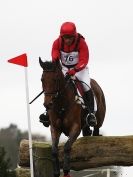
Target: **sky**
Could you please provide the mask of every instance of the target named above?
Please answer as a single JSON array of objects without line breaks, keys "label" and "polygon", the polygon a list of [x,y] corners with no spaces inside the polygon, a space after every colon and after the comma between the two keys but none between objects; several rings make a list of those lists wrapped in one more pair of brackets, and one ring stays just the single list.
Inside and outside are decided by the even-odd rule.
[{"label": "sky", "polygon": [[[0,2],[0,84],[0,117],[1,119],[0,128],[8,127],[10,123],[15,123],[21,130],[28,130],[26,107],[25,85],[24,68],[20,66],[9,64],[7,60],[16,56],[26,53],[28,57],[28,73],[29,95],[30,100],[31,100],[42,91],[40,77],[41,79],[42,70],[38,62],[39,55],[44,60],[51,60],[51,49],[53,41],[59,36],[60,27],[63,22],[67,21],[71,21],[75,23],[77,27],[77,31],[84,36],[89,47],[90,55],[89,63],[90,77],[94,79],[99,83],[103,90],[105,95],[107,110],[105,120],[101,128],[101,132],[105,135],[110,136],[114,136],[133,135],[133,111],[132,107],[133,93],[132,95],[133,85],[132,79],[133,71],[132,67],[133,63],[133,13],[132,9],[133,5],[132,0],[83,0],[85,1],[75,0],[71,1],[57,0],[56,1],[52,0],[22,0],[24,1],[16,0],[5,0]],[[39,121],[39,115],[45,111],[43,105],[43,95],[30,105],[31,125],[32,133],[40,133],[50,139],[50,132],[49,128],[44,128]],[[131,168],[126,168],[125,173],[127,177],[131,177],[129,172],[133,170],[132,166]]]}]

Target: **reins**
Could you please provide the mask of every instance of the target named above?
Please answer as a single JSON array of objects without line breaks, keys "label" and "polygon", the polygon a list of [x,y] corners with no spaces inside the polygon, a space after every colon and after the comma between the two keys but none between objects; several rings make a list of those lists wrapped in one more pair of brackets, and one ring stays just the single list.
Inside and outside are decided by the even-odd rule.
[{"label": "reins", "polygon": [[41,91],[29,104],[31,104],[41,95],[42,95],[43,92],[44,94],[44,91]]},{"label": "reins", "polygon": [[58,93],[46,93],[43,91],[42,91],[30,102],[28,103],[31,104],[38,98],[38,97],[44,93],[46,95],[53,95]]},{"label": "reins", "polygon": [[[40,96],[44,93],[46,95],[52,95],[50,96],[55,95],[55,98],[58,96],[59,92],[58,88],[59,90],[59,82],[58,78],[56,84],[57,82],[57,91],[55,92],[45,92],[44,90],[39,93],[29,104],[31,104]],[[45,70],[45,72],[52,72],[52,70]]]},{"label": "reins", "polygon": [[[44,93],[45,95],[56,95],[57,96],[58,95],[58,91],[54,93],[46,93],[46,92],[44,92],[44,90],[39,93],[29,104],[32,104],[40,96]],[[79,82],[85,84],[90,89],[90,87],[84,82],[79,80],[74,80],[74,79],[70,78],[71,81],[73,81],[73,82],[76,85],[76,82]],[[77,92],[76,93],[78,97],[81,97],[82,98]],[[66,88],[68,84],[68,82],[66,83]],[[47,71],[50,72],[50,71]],[[75,86],[76,87],[76,86]],[[56,95],[57,94],[57,95]]]}]

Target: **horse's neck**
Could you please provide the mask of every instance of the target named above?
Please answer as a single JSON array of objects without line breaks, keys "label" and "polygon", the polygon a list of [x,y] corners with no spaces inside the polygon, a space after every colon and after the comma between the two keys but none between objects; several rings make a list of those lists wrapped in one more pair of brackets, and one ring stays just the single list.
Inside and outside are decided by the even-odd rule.
[{"label": "horse's neck", "polygon": [[[74,82],[73,84],[71,80],[70,82],[72,83],[67,83],[64,76],[63,72],[60,70],[58,70],[58,75],[60,82],[60,90],[61,94],[63,94],[64,99],[65,97],[65,101],[68,100],[66,101],[71,102],[75,100],[76,91],[76,87],[74,86]],[[64,100],[63,101],[64,103]]]},{"label": "horse's neck", "polygon": [[76,94],[75,85],[74,87],[73,83],[69,83],[66,87],[65,89],[65,93],[67,101],[70,103],[75,102],[75,98]]}]

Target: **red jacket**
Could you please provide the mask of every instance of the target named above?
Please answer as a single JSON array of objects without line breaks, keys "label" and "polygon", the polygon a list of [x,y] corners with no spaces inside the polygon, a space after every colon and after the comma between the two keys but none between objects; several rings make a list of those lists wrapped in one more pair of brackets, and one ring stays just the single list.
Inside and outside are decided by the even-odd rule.
[{"label": "red jacket", "polygon": [[[83,37],[80,37],[77,47],[77,49],[79,53],[79,60],[78,64],[76,64],[75,68],[78,72],[79,71],[85,68],[85,67],[88,63],[89,59],[89,50],[87,45]],[[60,59],[60,52],[62,49],[61,50],[62,46],[62,38],[60,37],[56,39],[53,44],[52,49],[51,56],[52,54],[52,61],[54,61],[58,59]],[[77,44],[78,34],[75,40],[71,46],[64,45],[66,44],[64,43],[63,51],[66,52],[73,52],[75,50],[76,42]]]}]

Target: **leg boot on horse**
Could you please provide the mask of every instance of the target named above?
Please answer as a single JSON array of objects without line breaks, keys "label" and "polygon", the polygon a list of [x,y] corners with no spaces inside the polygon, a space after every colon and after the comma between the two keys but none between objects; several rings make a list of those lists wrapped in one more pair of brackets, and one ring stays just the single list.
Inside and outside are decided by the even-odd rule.
[{"label": "leg boot on horse", "polygon": [[49,127],[50,124],[49,119],[48,113],[47,112],[42,114],[39,116],[39,118],[40,122],[44,124],[43,125],[46,127]]},{"label": "leg boot on horse", "polygon": [[93,127],[97,125],[97,121],[94,113],[94,98],[92,90],[90,89],[89,91],[85,92],[83,98],[85,102],[87,108],[88,114],[86,118],[86,123],[91,126]]}]

